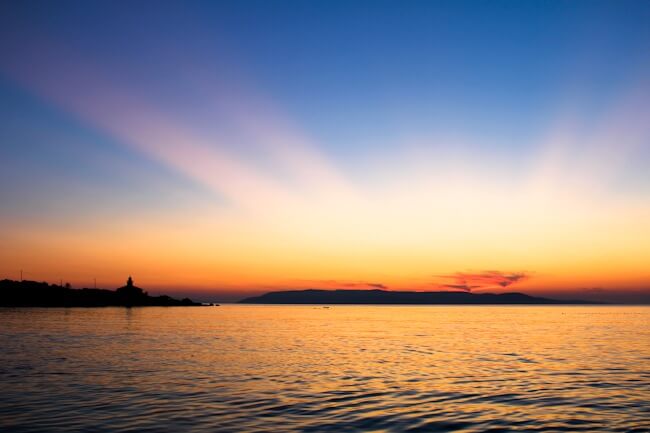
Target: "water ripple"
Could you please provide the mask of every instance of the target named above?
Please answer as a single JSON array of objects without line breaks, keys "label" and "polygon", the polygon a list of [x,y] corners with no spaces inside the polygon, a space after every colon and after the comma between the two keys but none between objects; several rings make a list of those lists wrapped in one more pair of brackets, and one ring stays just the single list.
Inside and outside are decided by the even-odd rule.
[{"label": "water ripple", "polygon": [[170,432],[184,431],[209,432],[506,432],[527,431],[650,432],[650,309],[646,307],[340,307],[324,310],[307,306],[285,307],[224,306],[217,309],[174,308],[49,310],[45,309],[0,310],[0,431],[33,432],[97,431]]}]

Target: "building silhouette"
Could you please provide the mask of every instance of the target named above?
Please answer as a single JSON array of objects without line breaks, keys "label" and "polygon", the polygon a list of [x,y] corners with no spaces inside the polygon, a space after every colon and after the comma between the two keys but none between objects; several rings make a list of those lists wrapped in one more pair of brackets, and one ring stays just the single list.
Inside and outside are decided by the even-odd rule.
[{"label": "building silhouette", "polygon": [[127,280],[126,285],[119,288],[116,291],[118,295],[123,301],[127,305],[132,305],[137,304],[147,297],[146,292],[142,289],[138,287],[133,284],[133,280],[130,275]]}]

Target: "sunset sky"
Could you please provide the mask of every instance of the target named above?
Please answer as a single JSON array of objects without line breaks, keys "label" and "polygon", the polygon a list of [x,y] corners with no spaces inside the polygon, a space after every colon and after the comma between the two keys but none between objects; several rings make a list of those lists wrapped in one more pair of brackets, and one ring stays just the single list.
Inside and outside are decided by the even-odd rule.
[{"label": "sunset sky", "polygon": [[44,280],[69,282],[76,287],[118,287],[132,274],[137,285],[154,293],[189,294],[205,300],[231,300],[270,290],[302,288],[384,288],[388,290],[470,290],[476,292],[519,291],[536,295],[629,302],[650,298],[650,1],[445,1],[431,2],[337,1],[129,2],[91,2],[3,1],[0,12],[0,278]]}]

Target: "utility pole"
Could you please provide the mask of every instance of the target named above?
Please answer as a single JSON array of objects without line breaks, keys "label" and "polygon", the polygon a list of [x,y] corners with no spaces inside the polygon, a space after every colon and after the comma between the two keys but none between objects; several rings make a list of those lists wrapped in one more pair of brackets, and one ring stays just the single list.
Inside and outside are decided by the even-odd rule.
[{"label": "utility pole", "polygon": [[94,278],[94,288],[96,289],[97,288],[96,283],[96,278]]},{"label": "utility pole", "polygon": [[21,268],[20,273],[20,280],[22,283],[23,279],[23,271]]}]

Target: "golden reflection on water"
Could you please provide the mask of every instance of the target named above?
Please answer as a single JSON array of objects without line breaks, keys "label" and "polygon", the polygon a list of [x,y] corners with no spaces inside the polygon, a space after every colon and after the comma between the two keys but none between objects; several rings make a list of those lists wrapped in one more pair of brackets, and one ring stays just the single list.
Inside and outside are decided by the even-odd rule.
[{"label": "golden reflection on water", "polygon": [[227,305],[201,308],[0,309],[2,353],[0,357],[0,428],[21,431],[87,429],[106,431],[117,429],[223,431],[505,431],[530,430],[650,431],[650,307],[568,306],[281,306]]}]

